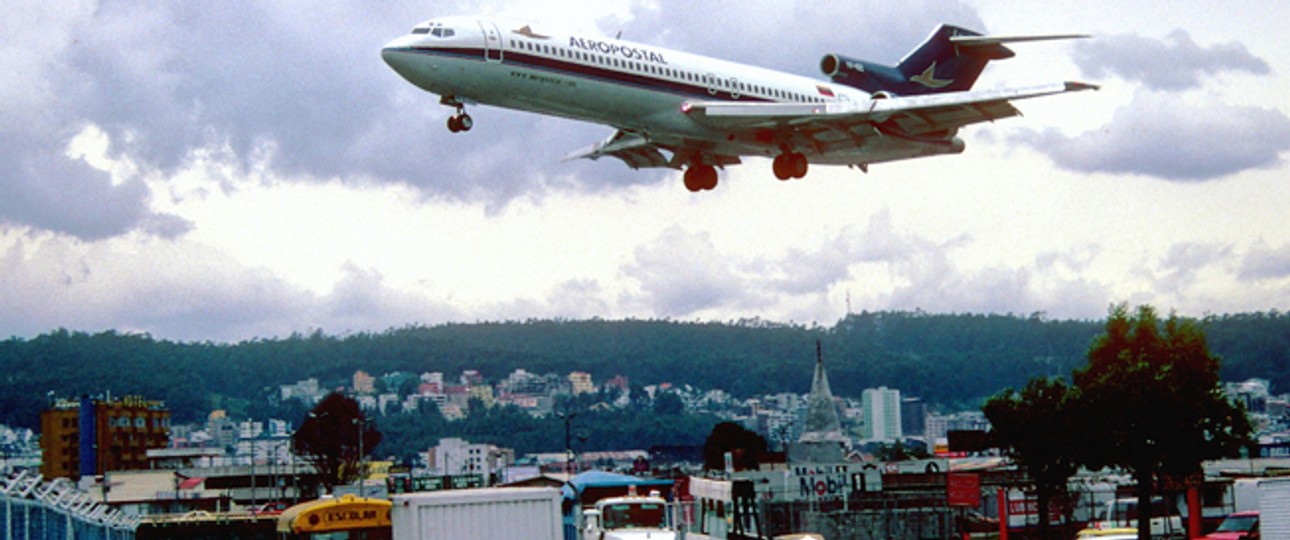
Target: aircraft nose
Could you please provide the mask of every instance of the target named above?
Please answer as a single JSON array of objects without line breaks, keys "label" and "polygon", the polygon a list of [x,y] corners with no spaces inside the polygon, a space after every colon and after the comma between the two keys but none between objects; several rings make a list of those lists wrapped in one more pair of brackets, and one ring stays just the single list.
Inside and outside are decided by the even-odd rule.
[{"label": "aircraft nose", "polygon": [[406,36],[391,41],[383,46],[381,52],[381,56],[384,62],[394,70],[402,74],[406,66],[406,48],[411,44]]}]

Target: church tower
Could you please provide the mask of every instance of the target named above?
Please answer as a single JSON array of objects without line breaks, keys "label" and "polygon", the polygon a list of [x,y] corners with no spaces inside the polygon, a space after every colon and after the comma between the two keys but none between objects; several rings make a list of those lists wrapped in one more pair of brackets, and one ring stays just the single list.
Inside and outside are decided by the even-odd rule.
[{"label": "church tower", "polygon": [[789,444],[787,460],[791,463],[837,463],[843,461],[846,449],[847,437],[843,434],[823,363],[820,343],[817,340],[817,358],[808,405],[806,421],[803,433],[797,442]]}]

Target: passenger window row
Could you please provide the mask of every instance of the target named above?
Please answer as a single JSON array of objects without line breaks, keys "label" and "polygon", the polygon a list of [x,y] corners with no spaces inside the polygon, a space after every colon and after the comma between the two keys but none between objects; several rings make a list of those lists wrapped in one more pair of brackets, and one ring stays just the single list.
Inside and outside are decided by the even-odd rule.
[{"label": "passenger window row", "polygon": [[731,84],[727,81],[711,75],[702,75],[686,71],[656,66],[652,64],[630,61],[603,55],[595,54],[521,40],[510,39],[509,44],[512,50],[523,50],[553,57],[567,58],[584,62],[654,74],[674,79],[703,84],[711,88],[718,87],[740,93],[753,94],[782,100],[800,102],[823,103],[825,99],[761,85],[753,85],[737,81]]}]

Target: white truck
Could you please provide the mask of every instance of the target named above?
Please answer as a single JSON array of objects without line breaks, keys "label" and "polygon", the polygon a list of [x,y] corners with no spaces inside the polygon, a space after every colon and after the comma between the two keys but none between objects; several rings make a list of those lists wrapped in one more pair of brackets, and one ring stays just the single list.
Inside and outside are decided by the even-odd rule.
[{"label": "white truck", "polygon": [[1275,478],[1273,479],[1264,479],[1259,482],[1259,525],[1263,540],[1290,540],[1290,478]]},{"label": "white truck", "polygon": [[483,488],[394,495],[391,509],[392,540],[564,540],[560,492],[553,488]]},{"label": "white truck", "polygon": [[649,496],[640,496],[632,495],[602,499],[596,502],[594,508],[583,512],[583,540],[677,540],[677,531],[672,525],[667,501],[652,492]]}]

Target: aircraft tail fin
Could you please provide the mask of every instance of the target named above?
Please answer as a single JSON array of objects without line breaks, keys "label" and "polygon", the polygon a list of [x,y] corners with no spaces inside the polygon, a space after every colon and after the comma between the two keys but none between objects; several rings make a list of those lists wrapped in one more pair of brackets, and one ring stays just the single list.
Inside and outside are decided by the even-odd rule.
[{"label": "aircraft tail fin", "polygon": [[1015,55],[1004,43],[1088,37],[1081,35],[987,36],[958,26],[941,24],[923,43],[908,54],[894,67],[827,54],[821,65],[824,72],[836,81],[873,93],[881,92],[896,95],[921,95],[970,90],[989,61],[1009,58]]}]

